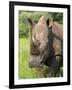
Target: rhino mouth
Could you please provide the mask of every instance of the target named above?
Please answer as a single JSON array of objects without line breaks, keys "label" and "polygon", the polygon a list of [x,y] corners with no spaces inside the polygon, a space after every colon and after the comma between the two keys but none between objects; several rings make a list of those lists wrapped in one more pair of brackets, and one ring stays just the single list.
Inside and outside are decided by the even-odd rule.
[{"label": "rhino mouth", "polygon": [[31,55],[29,63],[29,67],[42,67],[44,65],[42,61],[43,61],[43,58],[39,55],[40,56]]}]

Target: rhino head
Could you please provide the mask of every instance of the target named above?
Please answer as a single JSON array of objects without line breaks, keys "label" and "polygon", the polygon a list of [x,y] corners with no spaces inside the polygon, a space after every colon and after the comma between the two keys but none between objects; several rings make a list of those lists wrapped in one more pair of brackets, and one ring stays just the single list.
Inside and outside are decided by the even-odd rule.
[{"label": "rhino head", "polygon": [[30,57],[29,66],[34,67],[42,67],[44,65],[43,61],[44,63],[44,59],[48,57],[48,36],[49,32],[48,34],[49,19],[48,19],[44,16],[43,16],[39,19],[38,23],[34,23],[34,21],[29,18],[28,21],[29,22],[31,27],[30,36]]}]

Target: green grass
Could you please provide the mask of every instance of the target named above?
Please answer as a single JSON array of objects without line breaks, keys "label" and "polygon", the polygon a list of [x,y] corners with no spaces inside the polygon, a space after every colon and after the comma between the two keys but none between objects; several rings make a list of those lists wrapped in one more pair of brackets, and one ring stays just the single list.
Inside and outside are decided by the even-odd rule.
[{"label": "green grass", "polygon": [[19,40],[19,79],[23,79],[24,77],[24,79],[28,78],[26,79],[31,78],[36,78],[37,76],[36,77],[36,72],[35,68],[30,68],[29,65],[30,51],[30,43],[29,38],[22,38],[20,39]]}]

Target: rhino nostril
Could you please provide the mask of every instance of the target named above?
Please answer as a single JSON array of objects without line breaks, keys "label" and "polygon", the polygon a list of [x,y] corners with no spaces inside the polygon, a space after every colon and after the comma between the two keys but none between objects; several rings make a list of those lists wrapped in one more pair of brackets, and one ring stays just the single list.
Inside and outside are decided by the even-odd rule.
[{"label": "rhino nostril", "polygon": [[43,62],[44,61],[41,61],[41,65]]}]

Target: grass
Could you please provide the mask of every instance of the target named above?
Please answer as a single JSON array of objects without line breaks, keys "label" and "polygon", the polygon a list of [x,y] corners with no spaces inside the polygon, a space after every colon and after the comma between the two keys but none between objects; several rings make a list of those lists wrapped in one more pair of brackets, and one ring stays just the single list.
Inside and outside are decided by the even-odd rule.
[{"label": "grass", "polygon": [[36,78],[37,76],[36,77],[36,72],[35,68],[30,68],[29,65],[30,51],[30,43],[29,38],[22,38],[20,39],[19,40],[19,79],[25,79],[32,78]]}]

